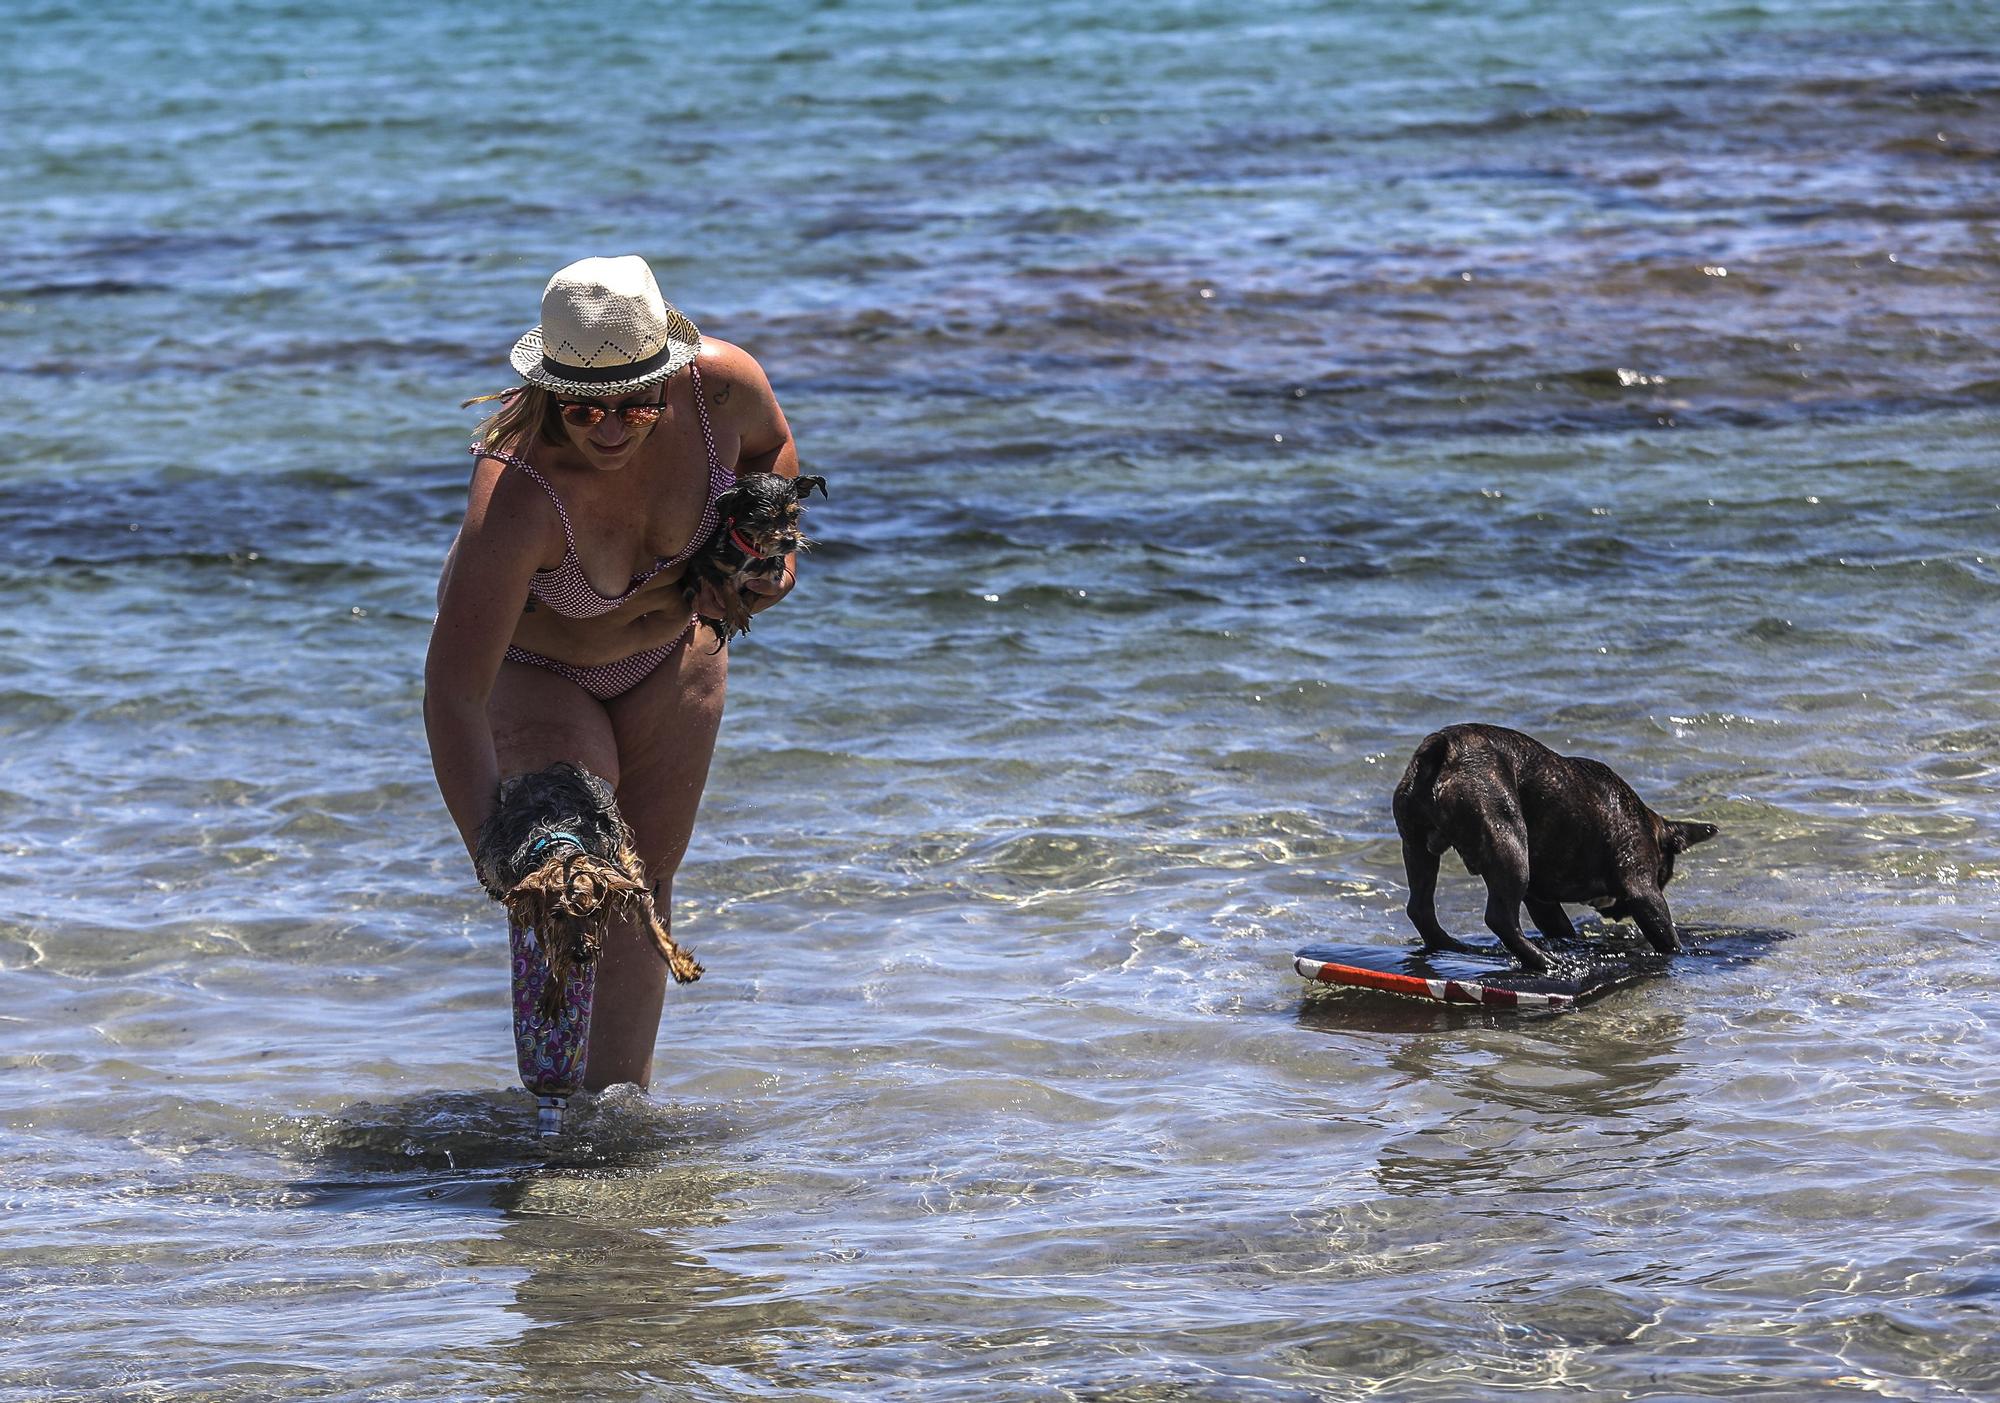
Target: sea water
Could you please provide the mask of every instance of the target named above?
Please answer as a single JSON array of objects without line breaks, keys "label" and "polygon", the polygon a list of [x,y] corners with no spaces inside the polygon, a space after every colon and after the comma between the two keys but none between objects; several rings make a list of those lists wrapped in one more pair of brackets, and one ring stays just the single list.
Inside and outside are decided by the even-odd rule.
[{"label": "sea water", "polygon": [[[2000,1389],[1995,1191],[2000,587],[2000,10],[1937,0],[1350,4],[804,2],[638,7],[23,3],[0,61],[0,848],[0,1398],[1085,1399],[1991,1396]],[[647,256],[674,302],[765,365],[827,499],[797,593],[733,648],[730,709],[672,918],[709,975],[669,995],[654,1085],[580,1103],[573,1136],[544,1148],[511,1063],[504,925],[474,882],[428,773],[419,680],[438,564],[463,506],[470,395],[498,389],[548,273],[576,256]],[[1688,971],[1535,1021],[1305,988],[1289,958],[1298,945],[1411,942],[1388,793],[1422,735],[1462,719],[1504,723],[1613,764],[1662,813],[1719,824],[1670,892],[1683,922],[1786,933],[1761,961]],[[1445,924],[1478,935],[1481,889],[1449,868]]]}]

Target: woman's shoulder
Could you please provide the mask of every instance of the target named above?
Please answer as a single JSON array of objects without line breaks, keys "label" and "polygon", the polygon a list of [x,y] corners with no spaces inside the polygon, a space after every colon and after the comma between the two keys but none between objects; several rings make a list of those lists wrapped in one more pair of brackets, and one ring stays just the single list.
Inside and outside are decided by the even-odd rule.
[{"label": "woman's shoulder", "polygon": [[483,483],[489,492],[499,490],[526,500],[550,497],[553,493],[552,481],[561,479],[565,470],[546,461],[546,454],[537,452],[538,443],[532,434],[522,434],[503,439],[474,442],[469,449],[473,462],[473,485],[476,491]]},{"label": "woman's shoulder", "polygon": [[697,365],[701,373],[702,394],[719,425],[726,425],[747,439],[769,437],[770,426],[782,422],[775,395],[762,367],[748,352],[735,344],[704,335]]},{"label": "woman's shoulder", "polygon": [[712,403],[721,390],[740,387],[769,393],[768,381],[763,369],[751,354],[738,345],[704,334],[701,340],[701,351],[695,363],[703,382],[704,390]]},{"label": "woman's shoulder", "polygon": [[476,437],[467,449],[474,460],[474,472],[499,472],[510,466],[517,468],[530,460],[530,436],[517,434],[503,438]]},{"label": "woman's shoulder", "polygon": [[757,362],[740,345],[705,333],[701,337],[697,364],[705,377],[714,373],[725,373],[744,366],[755,367]]},{"label": "woman's shoulder", "polygon": [[500,542],[512,542],[542,551],[551,536],[563,534],[560,510],[548,487],[531,475],[527,459],[509,445],[475,445],[466,522],[476,535]]}]

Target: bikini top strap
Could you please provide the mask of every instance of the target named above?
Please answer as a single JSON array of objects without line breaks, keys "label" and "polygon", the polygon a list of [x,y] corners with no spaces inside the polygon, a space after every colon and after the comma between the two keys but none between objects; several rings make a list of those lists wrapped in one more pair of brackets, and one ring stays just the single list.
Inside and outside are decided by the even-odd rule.
[{"label": "bikini top strap", "polygon": [[561,519],[569,552],[573,554],[575,550],[575,540],[570,520],[560,496],[553,487],[535,468],[520,457],[501,451],[485,448],[475,444],[470,450],[475,457],[491,458],[510,466],[519,468],[544,490],[554,505]]},{"label": "bikini top strap", "polygon": [[693,391],[707,454],[710,476],[709,496],[711,501],[733,485],[733,475],[726,477],[720,460],[704,395],[698,366],[690,363]]}]

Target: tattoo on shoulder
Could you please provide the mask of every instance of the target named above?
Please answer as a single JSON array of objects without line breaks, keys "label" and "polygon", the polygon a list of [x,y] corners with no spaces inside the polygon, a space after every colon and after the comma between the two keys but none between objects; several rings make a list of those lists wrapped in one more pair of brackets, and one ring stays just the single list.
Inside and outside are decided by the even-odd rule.
[{"label": "tattoo on shoulder", "polygon": [[717,389],[712,396],[712,403],[719,406],[725,403],[730,396],[733,387],[725,384]]}]

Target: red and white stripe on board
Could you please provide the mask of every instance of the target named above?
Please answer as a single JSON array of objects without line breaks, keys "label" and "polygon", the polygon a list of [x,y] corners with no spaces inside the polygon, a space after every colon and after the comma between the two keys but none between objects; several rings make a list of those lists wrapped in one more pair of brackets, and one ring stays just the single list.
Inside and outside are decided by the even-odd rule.
[{"label": "red and white stripe on board", "polygon": [[1303,977],[1331,985],[1369,988],[1442,1002],[1479,1004],[1493,1006],[1563,1008],[1575,1004],[1575,997],[1571,994],[1512,990],[1459,980],[1425,978],[1297,957],[1294,968]]}]

